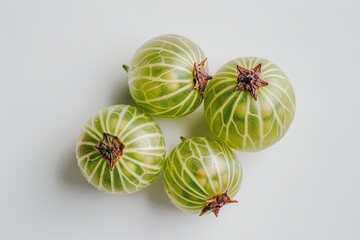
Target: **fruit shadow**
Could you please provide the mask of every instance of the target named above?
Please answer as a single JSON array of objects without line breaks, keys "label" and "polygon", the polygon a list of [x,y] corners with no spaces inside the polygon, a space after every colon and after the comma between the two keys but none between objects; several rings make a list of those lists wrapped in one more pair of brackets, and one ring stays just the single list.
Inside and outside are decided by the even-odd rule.
[{"label": "fruit shadow", "polygon": [[[74,145],[71,145],[67,148],[63,150],[64,154],[59,161],[61,162],[60,169],[60,177],[63,181],[65,185],[80,191],[91,191],[97,193],[96,189],[92,186],[86,180],[82,175],[78,166],[77,167],[77,162]],[[119,104],[127,104],[134,105],[134,103],[129,92],[127,81],[127,75],[120,77],[117,76],[113,81],[113,85],[109,87],[108,91],[109,93],[109,98],[107,101],[109,106]]]},{"label": "fruit shadow", "polygon": [[128,81],[127,76],[126,74],[119,79],[115,79],[113,85],[109,91],[110,94],[109,105],[112,105],[123,104],[135,106],[135,103],[131,97],[127,81]]},{"label": "fruit shadow", "polygon": [[165,191],[163,187],[162,177],[160,175],[148,188],[144,190],[144,194],[147,198],[151,204],[153,204],[162,208],[168,208],[166,209],[177,211],[176,207],[172,204]]},{"label": "fruit shadow", "polygon": [[94,192],[94,188],[90,185],[82,175],[78,166],[75,151],[74,145],[70,145],[64,153],[60,160],[61,164],[60,169],[60,177],[65,185],[74,189],[77,190],[89,192],[89,191]]},{"label": "fruit shadow", "polygon": [[188,126],[187,131],[189,135],[188,137],[202,136],[203,137],[214,137],[212,134],[208,125],[205,118],[203,109],[203,105],[201,105],[195,112],[189,115],[189,119],[187,120],[191,123]]}]

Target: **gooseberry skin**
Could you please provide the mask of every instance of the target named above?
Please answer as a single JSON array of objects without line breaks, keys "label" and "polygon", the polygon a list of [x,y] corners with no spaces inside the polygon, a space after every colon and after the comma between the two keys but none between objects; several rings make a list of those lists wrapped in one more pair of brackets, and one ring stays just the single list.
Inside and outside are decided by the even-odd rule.
[{"label": "gooseberry skin", "polygon": [[[102,191],[111,193],[122,194],[127,194],[136,192],[145,188],[151,184],[159,174],[162,168],[165,158],[165,144],[163,134],[157,123],[153,120],[151,116],[135,107],[127,105],[115,105],[101,110],[93,117],[88,121],[83,130],[77,143],[76,154],[79,167],[84,177],[95,187]],[[109,164],[95,148],[103,136],[103,132],[116,136],[122,141],[125,146],[121,157],[114,166],[113,170],[110,170]]]},{"label": "gooseberry skin", "polygon": [[[295,112],[295,97],[293,88],[286,75],[278,66],[266,59],[254,57],[246,57],[232,60],[223,65],[208,84],[204,94],[204,109],[205,117],[213,134],[219,138],[232,148],[244,151],[259,151],[268,148],[280,140],[287,131],[292,122]],[[260,87],[257,92],[257,100],[254,99],[248,91],[234,91],[237,84],[237,78],[239,74],[237,70],[237,65],[247,69],[253,69],[261,63],[261,78],[267,82],[267,86]]]},{"label": "gooseberry skin", "polygon": [[[193,71],[195,62],[198,64],[207,58],[197,44],[183,36],[171,34],[167,34],[153,38],[142,45],[135,53],[130,64],[128,74],[129,81],[128,82],[130,93],[135,102],[145,111],[152,115],[168,118],[180,117],[189,114],[198,108],[202,102],[203,98],[202,94],[194,88],[194,75]],[[205,61],[205,71],[209,70]]]},{"label": "gooseberry skin", "polygon": [[180,209],[187,212],[199,214],[205,206],[207,202],[215,197],[220,195],[227,191],[228,195],[232,197],[239,191],[242,178],[242,172],[240,164],[232,150],[218,140],[205,137],[195,137],[183,140],[178,146],[174,148],[167,158],[163,172],[163,185],[166,192],[172,203]]}]

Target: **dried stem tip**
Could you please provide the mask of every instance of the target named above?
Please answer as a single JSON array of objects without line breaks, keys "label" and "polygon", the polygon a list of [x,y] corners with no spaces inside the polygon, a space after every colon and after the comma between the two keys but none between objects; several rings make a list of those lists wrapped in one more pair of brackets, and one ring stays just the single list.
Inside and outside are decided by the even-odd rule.
[{"label": "dried stem tip", "polygon": [[207,73],[204,67],[207,59],[206,57],[203,61],[198,64],[196,63],[194,63],[193,73],[194,77],[194,82],[195,86],[190,90],[194,90],[197,89],[200,93],[202,97],[206,87],[207,83],[211,78],[212,80],[212,76]]},{"label": "dried stem tip", "polygon": [[237,65],[238,78],[237,79],[237,84],[234,90],[235,91],[243,90],[249,92],[254,99],[257,100],[257,92],[260,87],[269,85],[268,84],[268,83],[263,80],[261,76],[261,63],[252,69],[247,69]]},{"label": "dried stem tip", "polygon": [[200,216],[201,216],[207,212],[210,211],[212,211],[215,215],[217,217],[221,207],[222,207],[228,203],[237,203],[237,201],[230,198],[231,197],[227,195],[228,191],[227,189],[223,194],[216,196],[212,199],[207,201],[206,205],[202,210],[199,215]]},{"label": "dried stem tip", "polygon": [[100,153],[102,157],[106,160],[109,165],[111,171],[113,171],[115,164],[119,161],[121,156],[122,156],[125,146],[118,137],[104,132],[103,137],[95,147],[94,145],[94,149]]}]

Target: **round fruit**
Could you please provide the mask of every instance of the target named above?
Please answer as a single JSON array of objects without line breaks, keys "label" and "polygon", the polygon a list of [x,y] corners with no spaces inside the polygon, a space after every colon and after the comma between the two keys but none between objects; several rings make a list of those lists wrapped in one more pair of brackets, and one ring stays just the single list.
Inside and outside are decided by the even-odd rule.
[{"label": "round fruit", "polygon": [[247,57],[245,58],[238,58],[231,61],[222,66],[209,83],[204,94],[205,96],[204,105],[205,117],[209,125],[212,132],[229,146],[236,149],[244,151],[259,151],[271,146],[281,139],[287,131],[294,117],[295,109],[295,98],[294,91],[285,73],[277,66],[264,58]]},{"label": "round fruit", "polygon": [[200,216],[212,210],[216,217],[221,207],[228,203],[238,202],[231,198],[238,192],[242,178],[242,174],[241,167],[232,150],[217,140],[204,137],[194,137],[190,139],[185,139],[171,152],[166,161],[163,173],[163,181],[165,190],[174,205],[182,210],[199,214]]},{"label": "round fruit", "polygon": [[161,130],[152,117],[140,110],[132,106],[124,105],[117,105],[103,109],[87,122],[83,130],[78,141],[76,149],[76,153],[78,164],[84,177],[94,186],[103,191],[113,193],[132,193],[141,190],[150,185],[159,174],[163,165],[165,157],[165,147],[164,138]]},{"label": "round fruit", "polygon": [[123,66],[128,73],[130,93],[135,102],[143,109],[150,114],[162,117],[172,118],[186,115],[192,112],[198,108],[202,102],[203,98],[203,94],[207,81],[212,78],[207,72],[208,68],[205,55],[198,45],[186,38],[179,35],[168,34],[156,37],[148,41],[137,50],[131,62],[130,66]]}]

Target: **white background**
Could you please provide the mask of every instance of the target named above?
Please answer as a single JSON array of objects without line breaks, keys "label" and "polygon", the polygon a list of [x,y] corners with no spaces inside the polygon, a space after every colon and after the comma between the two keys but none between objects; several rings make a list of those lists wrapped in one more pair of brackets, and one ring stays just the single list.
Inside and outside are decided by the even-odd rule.
[{"label": "white background", "polygon": [[[359,62],[360,49],[359,6],[355,1],[211,1],[53,1],[49,0],[17,1],[0,1],[0,84],[1,133],[0,140],[1,158],[0,239],[255,239],[360,239],[360,178],[359,135],[360,131]],[[148,39],[163,33],[176,33],[184,35],[198,43],[207,55],[212,75],[226,61],[243,56],[257,56],[271,59],[287,73],[296,91],[297,107],[295,119],[286,136],[277,145],[258,153],[237,153],[244,172],[242,188],[236,197],[238,204],[224,206],[217,219],[211,214],[201,217],[185,213],[172,206],[162,188],[161,178],[143,192],[125,196],[110,195],[100,192],[88,184],[78,169],[75,156],[75,144],[84,122],[103,107],[119,103],[132,104],[127,87],[126,76],[120,65],[129,62],[136,49]],[[179,136],[189,137],[199,135],[211,136],[200,110],[182,119],[156,119],[164,130],[168,152],[179,143]]]}]

